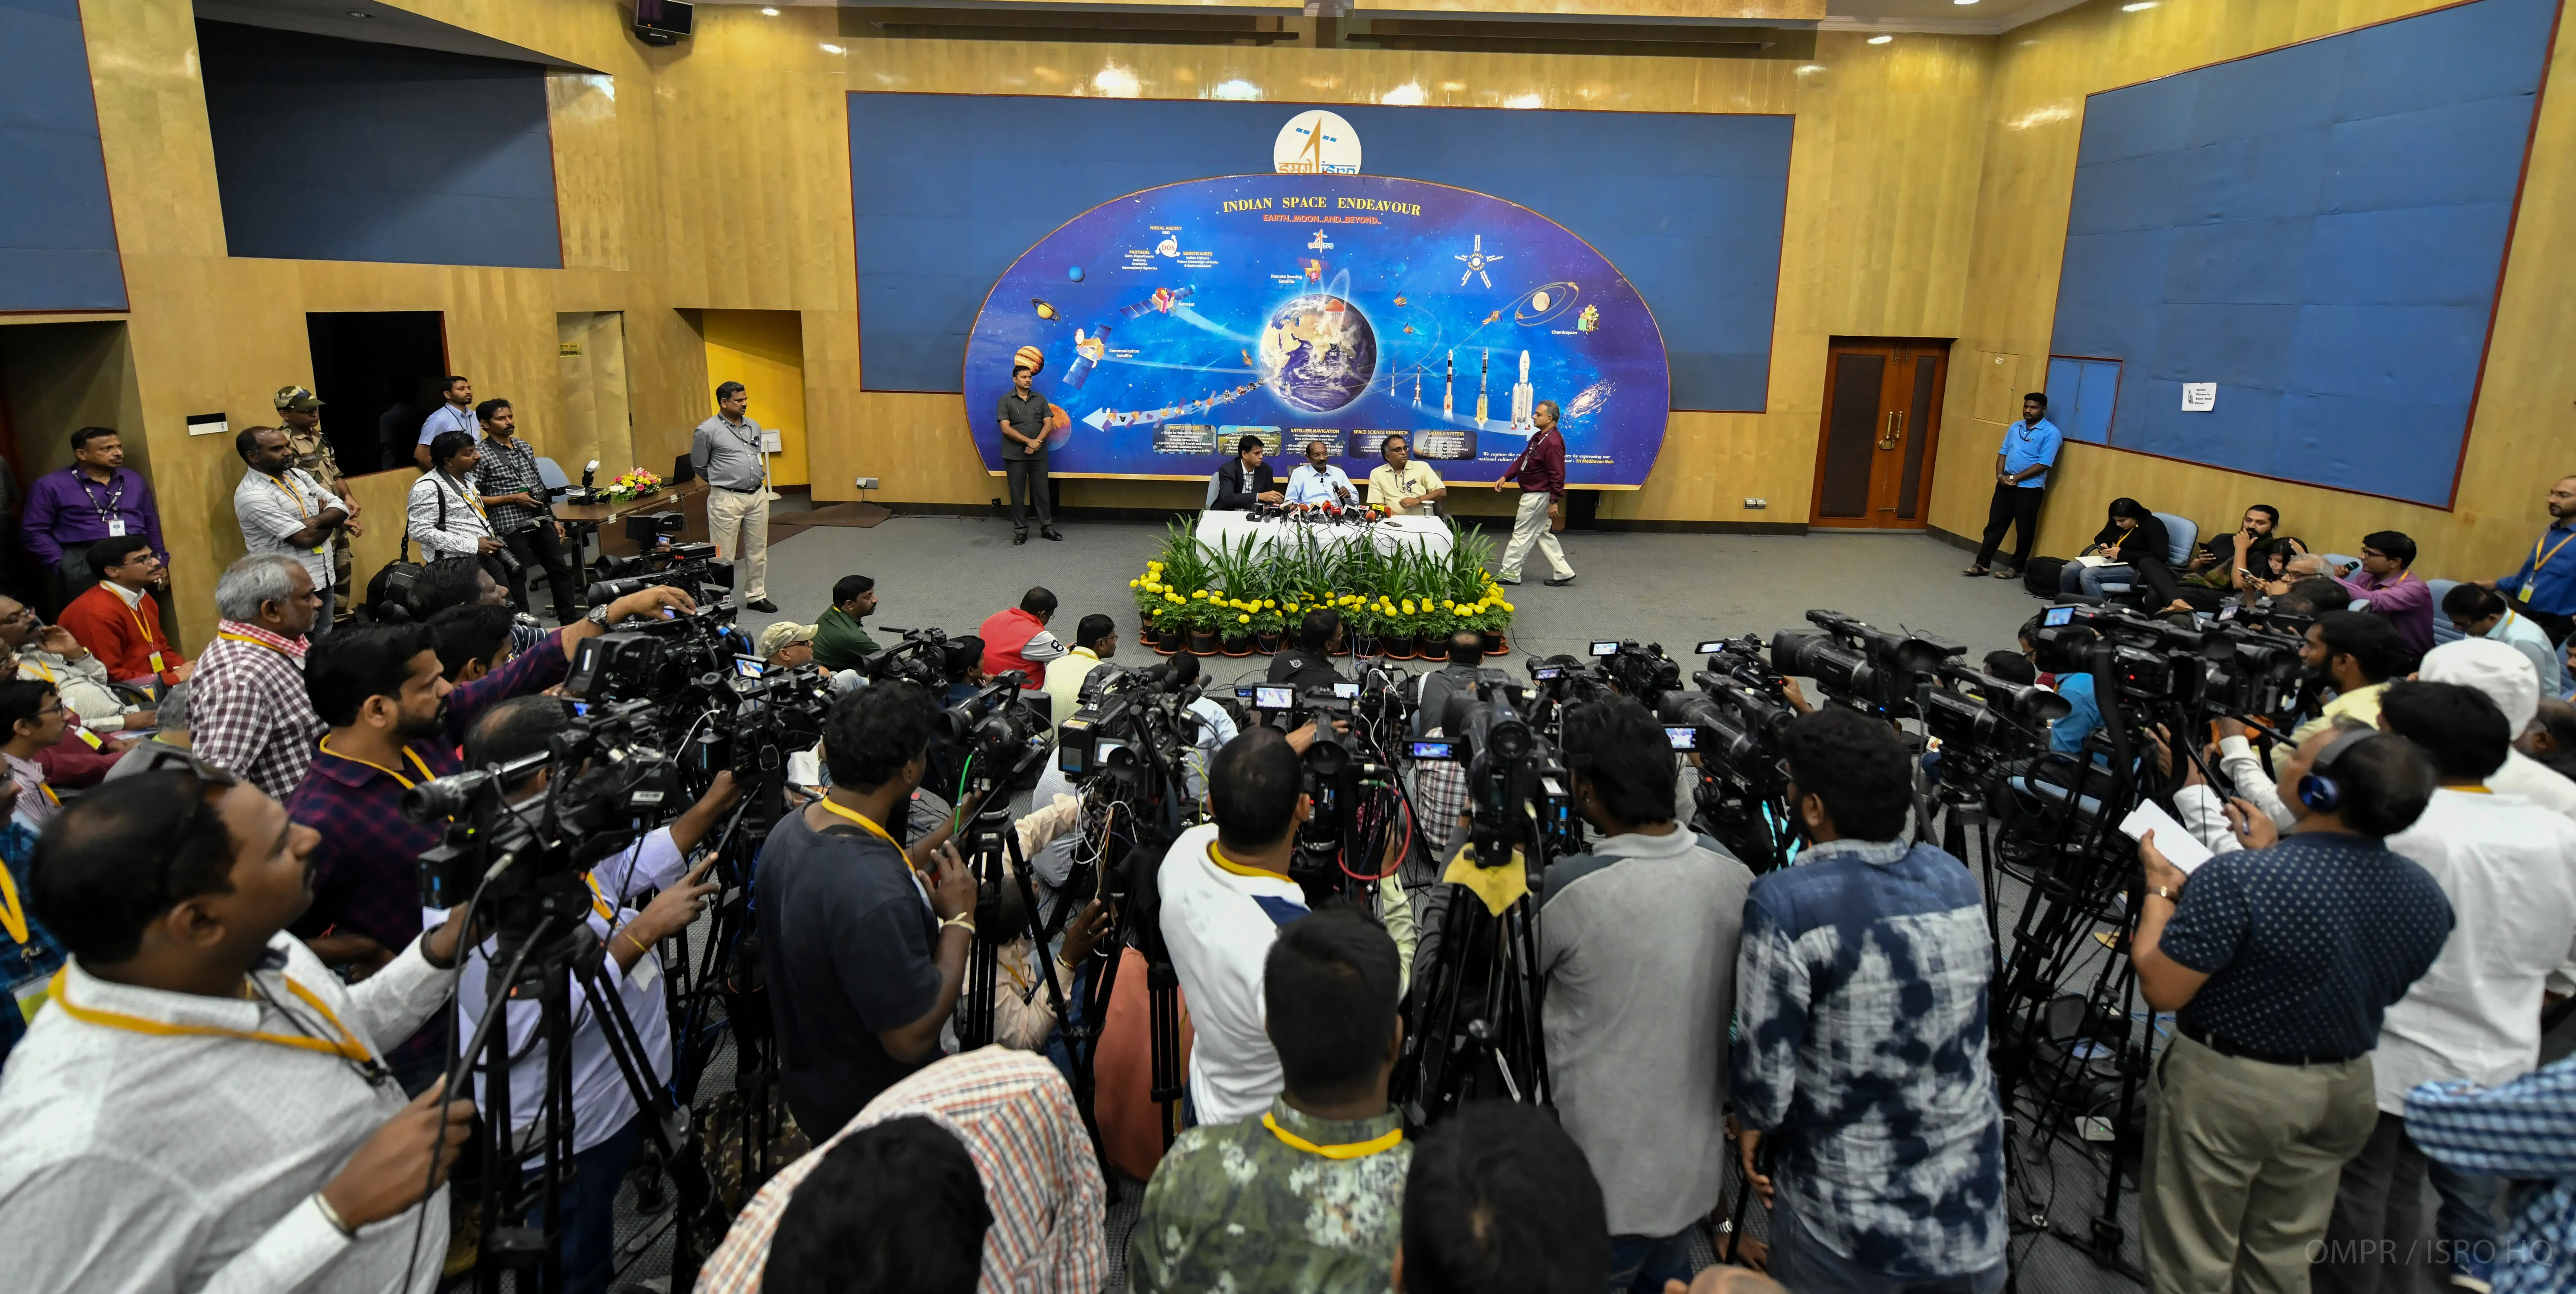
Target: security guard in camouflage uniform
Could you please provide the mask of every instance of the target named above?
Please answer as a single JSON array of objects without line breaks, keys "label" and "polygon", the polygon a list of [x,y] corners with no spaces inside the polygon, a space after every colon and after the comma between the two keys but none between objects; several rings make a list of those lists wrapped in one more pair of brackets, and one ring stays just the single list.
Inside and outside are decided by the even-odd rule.
[{"label": "security guard in camouflage uniform", "polygon": [[1387,1091],[1402,1039],[1397,1010],[1402,974],[1394,941],[1374,921],[1349,907],[1296,916],[1280,928],[1265,963],[1266,1028],[1279,1056],[1285,1089],[1259,1118],[1196,1127],[1180,1134],[1150,1180],[1130,1242],[1130,1289],[1147,1294],[1218,1289],[1291,1290],[1314,1294],[1380,1294],[1388,1290],[1399,1243],[1402,1199],[1413,1153]]},{"label": "security guard in camouflage uniform", "polygon": [[354,561],[351,540],[363,534],[358,503],[345,488],[330,440],[320,431],[320,412],[324,404],[307,388],[288,385],[275,393],[275,409],[288,438],[295,465],[310,474],[320,486],[348,504],[349,520],[335,535],[333,544],[335,624],[351,619],[356,607],[351,595]]}]

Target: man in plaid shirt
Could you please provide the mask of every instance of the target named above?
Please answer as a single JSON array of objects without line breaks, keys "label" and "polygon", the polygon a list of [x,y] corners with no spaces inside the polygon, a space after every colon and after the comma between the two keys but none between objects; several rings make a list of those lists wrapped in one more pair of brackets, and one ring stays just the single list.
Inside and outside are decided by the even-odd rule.
[{"label": "man in plaid shirt", "polygon": [[535,454],[526,441],[515,436],[515,413],[506,399],[484,400],[475,410],[485,435],[476,472],[477,488],[487,504],[492,527],[523,566],[544,569],[559,623],[572,624],[584,610],[572,565],[564,549],[565,529],[551,514]]},{"label": "man in plaid shirt", "polygon": [[[480,714],[506,699],[538,692],[561,681],[578,643],[615,622],[696,607],[683,591],[664,587],[640,591],[549,635],[537,648],[462,688],[448,684],[424,626],[377,626],[336,635],[310,652],[304,681],[315,711],[330,728],[316,744],[309,774],[286,803],[293,822],[315,828],[321,839],[311,855],[314,901],[290,928],[327,966],[354,964],[367,974],[392,960],[422,929],[416,857],[441,841],[445,824],[411,822],[399,812],[404,793],[421,782],[463,771],[457,744]],[[388,1053],[388,1062],[408,1093],[423,1091],[445,1065],[439,1046],[442,1018]]]},{"label": "man in plaid shirt", "polygon": [[247,556],[232,564],[219,579],[214,598],[221,618],[217,639],[201,653],[191,684],[191,743],[196,753],[284,802],[302,780],[313,756],[313,743],[326,729],[305,692],[303,672],[308,633],[323,603],[307,568],[293,556],[272,553]]},{"label": "man in plaid shirt", "polygon": [[2494,1258],[2493,1294],[2553,1294],[2576,1289],[2576,1161],[2576,1058],[2568,1058],[2498,1087],[2486,1090],[2466,1082],[2428,1082],[2412,1090],[2405,1103],[2406,1132],[2428,1156],[2461,1171],[2521,1180],[2522,1184],[2507,1197],[2514,1212]]}]

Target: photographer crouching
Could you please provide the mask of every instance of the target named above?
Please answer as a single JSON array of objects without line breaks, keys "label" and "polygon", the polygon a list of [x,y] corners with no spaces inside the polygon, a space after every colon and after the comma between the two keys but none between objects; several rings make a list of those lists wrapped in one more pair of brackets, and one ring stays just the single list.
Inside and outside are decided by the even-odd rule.
[{"label": "photographer crouching", "polygon": [[284,928],[311,904],[310,857],[318,836],[257,787],[173,749],[79,798],[48,825],[30,866],[29,906],[72,954],[0,1081],[0,1232],[11,1236],[10,1286],[24,1290],[427,1291],[436,1286],[447,1246],[447,1202],[439,1179],[468,1135],[471,1106],[434,1087],[408,1104],[381,1057],[445,1002],[461,931],[451,922],[414,939],[365,982],[346,986]]},{"label": "photographer crouching", "polygon": [[[713,852],[691,870],[686,859],[742,797],[730,771],[723,771],[690,809],[614,857],[600,859],[586,874],[594,907],[585,920],[604,948],[605,969],[632,1024],[655,1083],[668,1083],[675,1059],[657,945],[693,922],[719,885],[705,880]],[[591,1010],[577,981],[570,991],[574,1173],[564,1197],[560,1260],[565,1292],[590,1294],[607,1289],[613,1256],[615,1196],[643,1141],[642,1114],[615,1058],[603,1019]],[[571,725],[570,707],[555,697],[531,695],[506,702],[482,716],[466,736],[462,754],[467,768],[481,769],[542,755]],[[549,1088],[540,1005],[533,994],[519,994],[506,1009],[514,1132],[524,1134],[540,1121]],[[485,975],[497,949],[488,938],[471,951],[457,981],[460,1037],[473,1035],[490,997]],[[512,805],[526,804],[548,791],[552,768],[540,765],[501,792]],[[632,895],[660,891],[640,912],[627,904]],[[475,1096],[489,1105],[479,1073]],[[423,921],[442,920],[445,914],[431,911]]]}]

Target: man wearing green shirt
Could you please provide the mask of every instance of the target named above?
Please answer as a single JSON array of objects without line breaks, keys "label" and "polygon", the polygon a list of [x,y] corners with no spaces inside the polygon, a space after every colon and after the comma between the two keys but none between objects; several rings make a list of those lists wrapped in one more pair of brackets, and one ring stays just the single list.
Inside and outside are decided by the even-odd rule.
[{"label": "man wearing green shirt", "polygon": [[865,660],[881,651],[877,643],[864,631],[861,621],[877,608],[873,579],[864,575],[849,575],[840,579],[833,588],[833,605],[819,616],[812,645],[814,661],[830,672],[863,668]]}]

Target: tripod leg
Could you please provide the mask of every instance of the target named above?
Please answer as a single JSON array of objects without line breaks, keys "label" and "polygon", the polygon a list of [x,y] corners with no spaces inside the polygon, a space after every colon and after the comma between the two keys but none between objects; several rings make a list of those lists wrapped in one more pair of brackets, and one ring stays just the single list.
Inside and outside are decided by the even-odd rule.
[{"label": "tripod leg", "polygon": [[713,1204],[713,1188],[701,1165],[689,1151],[693,1143],[686,1111],[677,1105],[669,1089],[652,1077],[640,1036],[621,998],[607,980],[596,940],[587,941],[587,955],[576,958],[573,968],[595,1019],[600,1022],[612,1056],[644,1122],[644,1133],[677,1185],[678,1206],[674,1211],[675,1239],[673,1261],[674,1276],[694,1276],[696,1261],[693,1227],[718,1224],[704,1216]]}]

